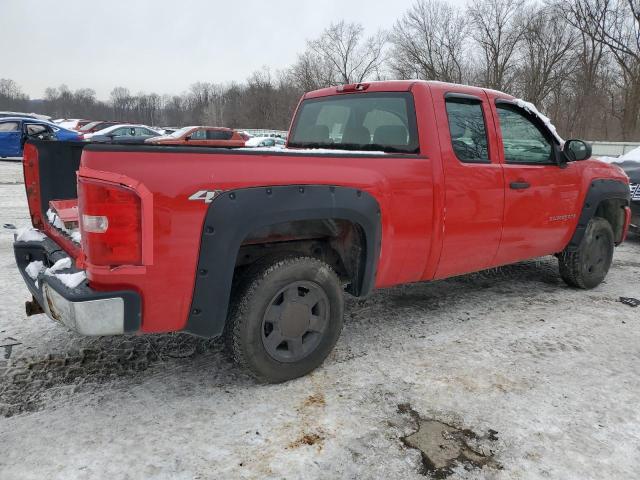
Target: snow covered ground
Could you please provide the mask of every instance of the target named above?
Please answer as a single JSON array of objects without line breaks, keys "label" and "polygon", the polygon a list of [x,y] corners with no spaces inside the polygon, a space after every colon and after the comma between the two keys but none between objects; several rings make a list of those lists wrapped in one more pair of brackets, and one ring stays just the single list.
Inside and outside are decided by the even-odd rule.
[{"label": "snow covered ground", "polygon": [[[302,379],[275,386],[257,385],[225,357],[219,344],[180,335],[126,338],[82,338],[42,316],[25,317],[23,303],[28,293],[13,263],[10,232],[0,229],[0,345],[19,344],[0,348],[0,479],[150,479],[277,478],[420,479],[427,470],[419,452],[411,447],[419,424],[425,423],[425,436],[436,421],[466,430],[467,438],[475,438],[492,458],[484,467],[455,467],[449,478],[480,479],[637,479],[640,461],[640,310],[618,302],[621,296],[640,298],[640,241],[632,239],[616,251],[614,264],[606,283],[591,292],[568,289],[557,276],[554,258],[526,262],[495,272],[471,275],[437,283],[409,285],[377,292],[366,300],[348,300],[344,331],[335,350],[322,368]],[[25,225],[28,216],[18,164],[0,161],[0,224]],[[437,439],[436,446],[453,440]]]}]

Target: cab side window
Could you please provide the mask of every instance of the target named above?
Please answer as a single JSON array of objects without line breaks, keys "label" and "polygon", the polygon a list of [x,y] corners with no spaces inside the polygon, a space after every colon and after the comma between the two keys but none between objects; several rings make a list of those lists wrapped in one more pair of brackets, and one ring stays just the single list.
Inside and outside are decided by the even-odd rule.
[{"label": "cab side window", "polygon": [[27,135],[31,136],[35,136],[44,133],[48,133],[48,129],[47,127],[43,125],[33,124],[26,124],[26,131]]},{"label": "cab side window", "polygon": [[233,136],[233,132],[229,130],[207,130],[206,132],[206,136],[208,140],[229,140]]},{"label": "cab side window", "polygon": [[505,162],[513,164],[538,164],[545,165],[554,163],[553,158],[553,150],[550,142],[540,128],[536,125],[517,109],[507,105],[498,105],[497,108],[502,136],[504,151]]},{"label": "cab side window", "polygon": [[206,138],[206,131],[201,129],[195,131],[190,135],[190,139],[193,140],[205,140]]},{"label": "cab side window", "polygon": [[446,107],[453,150],[460,161],[466,163],[490,163],[488,149],[488,141],[481,101],[453,97],[446,99]]},{"label": "cab side window", "polygon": [[111,133],[112,136],[124,136],[128,135],[129,129],[127,128],[120,128],[113,130]]}]

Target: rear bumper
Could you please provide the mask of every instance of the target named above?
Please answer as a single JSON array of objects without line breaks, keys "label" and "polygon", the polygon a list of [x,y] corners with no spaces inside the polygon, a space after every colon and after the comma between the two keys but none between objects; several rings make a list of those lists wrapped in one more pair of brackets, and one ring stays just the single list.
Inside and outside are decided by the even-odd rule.
[{"label": "rear bumper", "polygon": [[[68,256],[57,243],[47,237],[44,241],[14,242],[14,252],[17,266],[30,292],[50,318],[83,335],[93,336],[127,334],[134,333],[140,330],[141,320],[141,299],[137,292],[127,290],[103,292],[90,288],[86,281],[71,289],[58,278],[41,272],[34,279],[27,273],[26,268],[32,262],[40,261],[47,267]],[[75,273],[79,271],[72,262],[71,268],[64,270],[64,273]]]}]

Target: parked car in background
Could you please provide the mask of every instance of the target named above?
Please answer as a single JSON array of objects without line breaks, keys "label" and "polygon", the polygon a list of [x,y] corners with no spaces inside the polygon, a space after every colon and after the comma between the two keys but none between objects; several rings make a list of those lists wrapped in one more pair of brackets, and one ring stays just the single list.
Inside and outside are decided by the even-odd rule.
[{"label": "parked car in background", "polygon": [[20,117],[33,118],[42,120],[51,121],[51,117],[50,116],[33,113],[28,113],[8,111],[0,111],[0,118],[13,117]]},{"label": "parked car in background", "polygon": [[161,131],[163,135],[169,135],[180,129],[182,127],[152,127],[156,130]]},{"label": "parked car in background", "polygon": [[232,129],[220,127],[194,126],[190,126],[179,129],[171,134],[148,139],[146,143],[169,145],[188,145],[199,146],[222,147],[241,147],[245,146],[245,141],[239,132]]},{"label": "parked car in background", "polygon": [[22,156],[23,146],[27,139],[60,140],[79,140],[79,134],[71,130],[67,130],[53,123],[46,121],[33,118],[23,117],[5,117],[0,119],[0,157],[17,157]]},{"label": "parked car in background", "polygon": [[70,130],[79,130],[83,126],[91,122],[91,120],[83,119],[68,119],[57,119],[53,122],[57,124],[61,127]]},{"label": "parked car in background", "polygon": [[110,121],[95,121],[88,123],[79,129],[79,131],[83,136],[88,134],[92,134],[96,132],[104,129],[111,126],[115,125],[122,124],[122,122]]},{"label": "parked car in background", "polygon": [[245,146],[250,147],[273,147],[284,148],[286,143],[284,139],[276,137],[253,137],[246,141]]},{"label": "parked car in background", "polygon": [[119,142],[122,143],[142,143],[148,138],[160,136],[162,133],[145,125],[129,124],[116,124],[96,132],[92,134],[84,135],[84,139],[92,142],[105,143]]}]

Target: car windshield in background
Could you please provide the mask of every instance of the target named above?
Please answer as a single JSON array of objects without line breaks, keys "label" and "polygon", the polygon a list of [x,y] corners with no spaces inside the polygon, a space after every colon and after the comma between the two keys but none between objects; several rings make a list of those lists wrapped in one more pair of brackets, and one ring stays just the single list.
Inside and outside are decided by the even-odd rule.
[{"label": "car windshield in background", "polygon": [[80,131],[84,132],[90,130],[95,127],[101,123],[103,122],[96,121],[95,122],[91,122],[87,124],[80,128]]},{"label": "car windshield in background", "polygon": [[170,137],[174,138],[178,138],[192,129],[194,128],[192,127],[184,127],[180,129],[179,129],[168,135]]},{"label": "car windshield in background", "polygon": [[382,151],[392,153],[418,153],[419,147],[413,98],[409,92],[384,92],[380,93],[350,94],[304,100],[299,109],[288,146],[294,148],[320,148],[362,151]]}]

